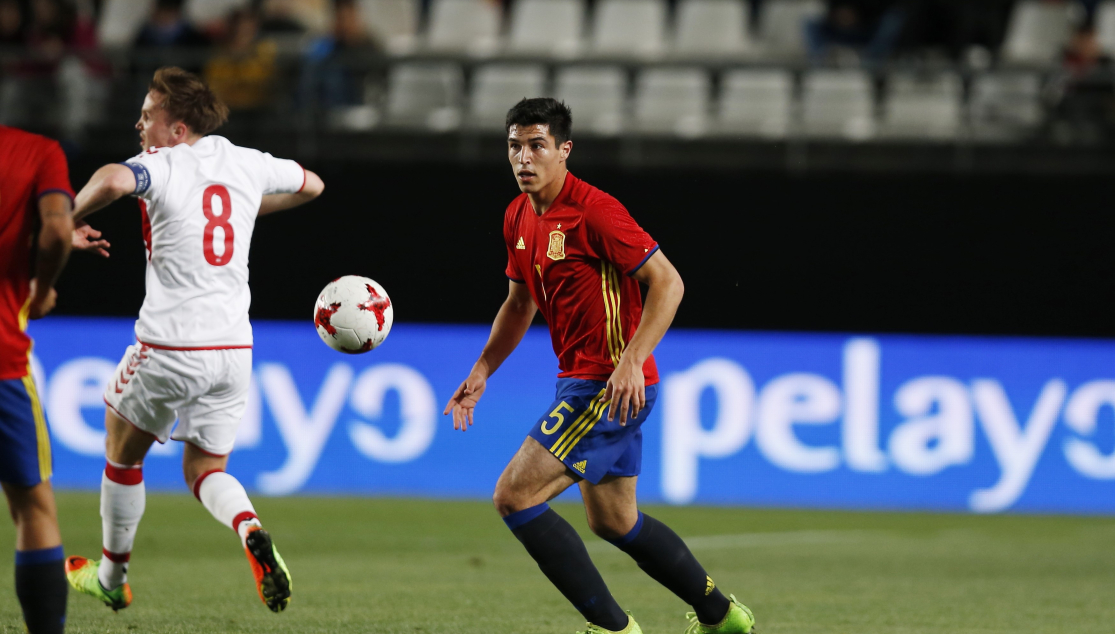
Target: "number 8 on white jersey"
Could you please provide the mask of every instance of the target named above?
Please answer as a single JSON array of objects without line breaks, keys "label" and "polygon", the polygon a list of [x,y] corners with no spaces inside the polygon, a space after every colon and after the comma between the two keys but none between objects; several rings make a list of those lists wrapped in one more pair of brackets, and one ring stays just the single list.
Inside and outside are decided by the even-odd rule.
[{"label": "number 8 on white jersey", "polygon": [[209,135],[193,144],[151,149],[123,163],[136,175],[136,191],[144,217],[144,235],[148,252],[146,295],[136,326],[136,338],[146,344],[169,349],[226,349],[252,346],[252,333],[248,315],[251,298],[248,283],[248,254],[257,213],[264,194],[300,192],[305,183],[305,172],[297,163],[233,144],[221,136]]}]

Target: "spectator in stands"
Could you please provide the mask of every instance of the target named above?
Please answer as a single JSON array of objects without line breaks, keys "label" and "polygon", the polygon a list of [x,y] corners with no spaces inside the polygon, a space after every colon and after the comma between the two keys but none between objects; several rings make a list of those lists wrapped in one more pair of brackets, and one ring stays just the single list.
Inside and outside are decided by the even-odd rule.
[{"label": "spectator in stands", "polygon": [[23,16],[20,4],[15,0],[0,0],[0,48],[12,48],[21,47],[24,41],[23,30]]},{"label": "spectator in stands", "polygon": [[256,110],[266,106],[271,96],[275,78],[277,49],[275,43],[268,39],[259,39],[260,19],[252,9],[236,11],[230,18],[227,37],[218,54],[206,65],[205,72],[206,79],[213,91],[233,110]]},{"label": "spectator in stands", "polygon": [[1087,22],[1076,30],[1070,42],[1061,53],[1061,69],[1050,77],[1045,89],[1047,100],[1051,106],[1050,129],[1056,141],[1092,144],[1115,139],[1115,66],[1111,57],[1104,52],[1092,25]]},{"label": "spectator in stands", "polygon": [[204,47],[210,44],[209,39],[192,26],[183,13],[183,0],[158,0],[151,16],[141,29],[133,45],[138,48],[191,48]]},{"label": "spectator in stands", "polygon": [[839,48],[855,50],[867,63],[878,63],[883,61],[891,54],[901,35],[906,18],[905,4],[894,0],[828,0],[826,12],[820,17],[806,24],[806,36],[811,61],[818,63],[828,62]]},{"label": "spectator in stands", "polygon": [[353,62],[357,53],[374,51],[376,47],[368,33],[355,0],[336,0],[334,11],[334,26],[331,34],[315,40],[307,50],[300,91],[305,104],[315,101],[326,107],[360,104],[364,102],[362,91],[361,74],[353,69]]}]

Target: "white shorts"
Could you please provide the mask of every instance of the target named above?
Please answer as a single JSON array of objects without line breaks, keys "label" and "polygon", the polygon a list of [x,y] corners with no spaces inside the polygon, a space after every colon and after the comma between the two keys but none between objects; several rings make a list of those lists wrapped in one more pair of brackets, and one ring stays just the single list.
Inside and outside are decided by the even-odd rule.
[{"label": "white shorts", "polygon": [[170,438],[190,443],[210,454],[222,456],[232,452],[238,426],[245,411],[252,370],[252,350],[248,348],[185,351],[157,349],[141,343],[129,346],[105,392],[105,403],[132,425],[155,436],[161,444]]}]

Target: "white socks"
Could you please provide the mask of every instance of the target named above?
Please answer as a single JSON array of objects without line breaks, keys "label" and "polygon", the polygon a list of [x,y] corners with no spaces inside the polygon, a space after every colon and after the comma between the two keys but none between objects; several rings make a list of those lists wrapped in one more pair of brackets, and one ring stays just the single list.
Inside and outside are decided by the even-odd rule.
[{"label": "white socks", "polygon": [[106,467],[102,478],[101,495],[101,511],[103,535],[103,555],[98,574],[101,585],[108,590],[116,589],[126,581],[128,564],[137,529],[145,509],[145,487],[143,482],[141,465],[127,466],[106,461]]},{"label": "white socks", "polygon": [[243,544],[251,527],[261,525],[244,488],[236,478],[222,471],[210,471],[200,476],[194,484],[194,494],[216,520],[237,531]]}]

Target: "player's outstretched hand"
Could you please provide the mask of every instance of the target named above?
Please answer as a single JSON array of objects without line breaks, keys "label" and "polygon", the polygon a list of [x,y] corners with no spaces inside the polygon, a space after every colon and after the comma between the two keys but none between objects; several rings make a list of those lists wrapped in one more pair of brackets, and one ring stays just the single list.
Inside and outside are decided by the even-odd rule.
[{"label": "player's outstretched hand", "polygon": [[443,413],[447,415],[452,413],[454,429],[464,431],[470,426],[474,424],[473,413],[478,401],[486,389],[486,379],[479,375],[473,374],[460,385],[448,403]]},{"label": "player's outstretched hand", "polygon": [[607,382],[605,391],[600,400],[604,402],[610,402],[607,419],[613,421],[618,410],[619,415],[619,425],[626,426],[629,417],[633,420],[646,405],[645,382],[641,367],[636,367],[634,363],[629,363],[622,359],[620,363]]},{"label": "player's outstretched hand", "polygon": [[33,320],[41,318],[45,316],[55,308],[57,293],[55,289],[51,287],[46,293],[40,294],[39,292],[37,279],[32,279],[30,285],[30,293],[29,318]]},{"label": "player's outstretched hand", "polygon": [[106,258],[110,256],[108,250],[110,243],[106,240],[101,239],[102,233],[83,222],[79,222],[75,227],[72,240],[72,249],[94,253]]}]

